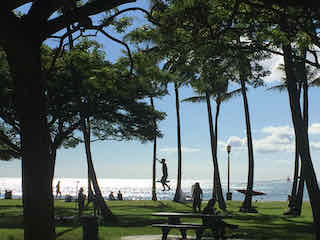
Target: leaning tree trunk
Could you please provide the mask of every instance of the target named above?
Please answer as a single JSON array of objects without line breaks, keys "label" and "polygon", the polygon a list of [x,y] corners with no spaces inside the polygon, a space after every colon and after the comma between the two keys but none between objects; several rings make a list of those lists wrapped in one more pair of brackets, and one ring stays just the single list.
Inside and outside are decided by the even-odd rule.
[{"label": "leaning tree trunk", "polygon": [[20,122],[21,130],[22,162],[22,185],[24,212],[24,240],[30,240],[47,239],[51,240],[55,239],[55,233],[54,214],[51,173],[52,165],[50,155],[47,120],[47,109],[44,90],[45,80],[41,71],[40,46],[39,34],[27,32],[23,29],[15,30],[15,36],[12,36],[12,40],[5,48],[10,69],[14,82],[15,101],[17,113]]},{"label": "leaning tree trunk", "polygon": [[297,83],[293,69],[293,63],[292,50],[290,44],[283,46],[284,59],[286,76],[287,80],[287,86],[289,97],[290,106],[292,119],[295,133],[298,139],[299,149],[300,149],[301,167],[303,171],[302,175],[303,175],[305,180],[308,192],[313,215],[313,219],[314,229],[316,235],[316,239],[320,239],[320,205],[318,204],[320,201],[320,193],[316,175],[314,169],[310,153],[309,144],[308,129],[306,128],[304,120],[302,116],[301,111],[300,103],[297,97],[298,96],[296,83]]},{"label": "leaning tree trunk", "polygon": [[250,212],[255,212],[257,211],[252,208],[252,193],[253,189],[254,173],[254,161],[253,150],[252,139],[251,128],[249,112],[248,102],[246,93],[245,80],[245,75],[242,73],[240,73],[241,90],[243,98],[245,115],[246,125],[247,140],[248,154],[248,172],[247,187],[244,201],[243,202],[241,207],[241,211]]},{"label": "leaning tree trunk", "polygon": [[296,196],[296,200],[295,204],[296,210],[296,214],[297,216],[301,216],[303,200],[304,192],[304,188],[305,182],[303,174],[303,171],[301,167],[299,182],[298,187],[298,188]]},{"label": "leaning tree trunk", "polygon": [[295,136],[295,157],[294,172],[292,188],[291,193],[292,200],[294,201],[294,205],[296,205],[297,193],[298,178],[299,174],[299,153],[298,148],[297,139]]},{"label": "leaning tree trunk", "polygon": [[102,195],[93,166],[91,150],[90,145],[90,135],[88,132],[84,116],[81,116],[81,130],[83,133],[83,138],[84,136],[86,154],[90,178],[92,182],[93,188],[95,192],[97,202],[98,206],[101,210],[101,213],[105,220],[114,220],[114,217],[111,211],[107,206],[105,201]]},{"label": "leaning tree trunk", "polygon": [[[299,67],[299,71],[303,79],[303,119],[305,127],[307,130],[309,127],[309,110],[308,91],[308,81],[306,73],[305,62],[304,60],[303,62],[299,63],[300,69]],[[304,184],[305,182],[302,167],[301,169],[300,178],[298,190],[297,195],[297,199],[296,204],[295,206],[297,211],[297,215],[300,216],[301,215],[303,200],[304,188]],[[306,50],[303,51],[304,59],[306,58]]]},{"label": "leaning tree trunk", "polygon": [[180,119],[179,100],[179,95],[178,86],[176,82],[174,84],[175,95],[176,101],[176,105],[177,123],[177,141],[178,147],[177,145],[178,155],[178,167],[177,182],[176,193],[175,191],[174,201],[178,202],[181,198],[181,186],[182,170],[182,166],[181,147],[181,140],[180,123]]},{"label": "leaning tree trunk", "polygon": [[220,209],[225,210],[226,206],[223,195],[222,190],[220,179],[219,169],[218,164],[216,150],[217,150],[215,133],[213,127],[212,111],[211,108],[210,97],[208,93],[206,93],[206,98],[208,115],[209,123],[210,134],[211,148],[212,157],[214,169],[214,187],[218,201]]},{"label": "leaning tree trunk", "polygon": [[[154,137],[153,148],[153,158],[152,175],[152,199],[153,201],[157,201],[156,186],[156,168],[157,150],[157,138],[155,133]],[[153,110],[155,109],[154,106],[153,97],[150,97],[150,102]],[[156,127],[156,122],[154,119],[154,127]]]}]

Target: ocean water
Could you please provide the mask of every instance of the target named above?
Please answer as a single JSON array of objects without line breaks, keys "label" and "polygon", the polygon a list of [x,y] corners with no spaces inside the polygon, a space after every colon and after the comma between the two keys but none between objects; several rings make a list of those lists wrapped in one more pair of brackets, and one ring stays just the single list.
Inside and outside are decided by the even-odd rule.
[{"label": "ocean water", "polygon": [[[125,200],[151,200],[152,194],[152,179],[98,179],[99,186],[105,199],[106,199],[110,192],[114,192],[114,196],[120,190],[122,193]],[[268,181],[256,181],[254,185],[254,190],[264,192],[266,195],[259,196],[255,196],[253,200],[264,201],[287,201],[287,196],[291,193],[292,182],[287,180],[270,180]],[[87,191],[87,179],[73,178],[61,178],[53,180],[53,191],[55,195],[55,187],[59,179],[60,181],[60,187],[62,194],[62,199],[66,195],[76,196],[79,188],[82,187]],[[4,198],[5,190],[11,190],[14,198],[21,198],[22,194],[21,185],[21,178],[6,178],[2,177],[0,180],[0,199]],[[176,180],[170,181],[171,191],[162,191],[161,183],[157,183],[157,198],[160,200],[171,200],[173,199],[176,187]],[[236,189],[246,189],[246,182],[230,182],[230,190],[232,193],[232,200],[243,200],[244,195],[236,191]],[[212,180],[198,180],[203,191],[203,196],[204,200],[210,199],[212,192]],[[182,190],[186,196],[191,195],[191,188],[195,181],[188,179],[182,179]],[[224,195],[227,187],[226,183],[222,183]],[[309,200],[306,192],[304,195],[304,200]]]}]

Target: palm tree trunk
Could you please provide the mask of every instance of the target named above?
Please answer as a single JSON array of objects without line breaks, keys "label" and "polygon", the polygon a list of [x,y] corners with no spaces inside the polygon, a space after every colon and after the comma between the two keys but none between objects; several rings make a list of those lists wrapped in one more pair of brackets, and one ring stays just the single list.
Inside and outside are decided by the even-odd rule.
[{"label": "palm tree trunk", "polygon": [[[152,199],[153,201],[157,201],[156,186],[156,167],[157,151],[157,139],[155,135],[153,145],[153,159],[152,176]],[[153,110],[155,109],[153,99],[153,97],[150,97],[150,102]],[[156,121],[154,121],[154,126],[156,126]]]},{"label": "palm tree trunk", "polygon": [[[305,61],[297,63],[299,64],[300,75],[301,75],[303,79],[302,83],[303,89],[303,119],[305,126],[306,129],[310,128],[309,127],[309,116],[308,112],[309,107],[308,94],[308,81],[306,73],[305,62]],[[304,184],[305,182],[303,172],[305,172],[301,169],[299,185],[297,195],[296,207],[298,217],[299,216],[301,215],[303,200],[304,188]],[[303,49],[302,54],[304,58],[305,60],[306,58],[306,51],[307,50]]]},{"label": "palm tree trunk", "polygon": [[176,101],[176,105],[177,123],[177,141],[178,147],[177,145],[178,155],[178,166],[177,183],[176,190],[174,198],[174,201],[179,202],[181,198],[181,189],[182,167],[181,147],[181,139],[180,122],[180,118],[179,95],[178,86],[176,82],[174,84],[175,95]]},{"label": "palm tree trunk", "polygon": [[249,212],[256,212],[256,210],[252,208],[252,196],[254,177],[254,161],[253,150],[252,139],[251,128],[249,112],[248,102],[246,93],[245,80],[245,75],[242,73],[240,73],[241,90],[243,98],[245,115],[246,125],[247,140],[248,154],[248,170],[247,189],[246,194],[240,210],[242,211]]},{"label": "palm tree trunk", "polygon": [[216,152],[217,147],[216,146],[216,140],[215,133],[213,127],[212,111],[211,109],[210,96],[207,92],[206,94],[206,98],[208,115],[210,133],[211,149],[213,163],[214,169],[214,177],[216,181],[216,186],[214,183],[214,187],[216,194],[216,196],[218,200],[219,206],[220,209],[225,210],[226,206],[223,195],[222,190],[220,179],[219,169],[218,164]]},{"label": "palm tree trunk", "polygon": [[287,86],[289,97],[291,112],[295,133],[298,139],[298,141],[300,152],[302,175],[305,179],[310,201],[311,209],[312,207],[314,230],[316,235],[316,239],[320,239],[320,205],[318,204],[320,201],[320,193],[316,175],[314,169],[310,154],[309,143],[308,130],[305,125],[305,122],[302,116],[301,111],[300,103],[297,97],[297,87],[296,85],[297,81],[293,69],[293,63],[292,50],[290,44],[286,45],[283,45],[282,50],[283,48],[284,57],[285,69],[287,81]]},{"label": "palm tree trunk", "polygon": [[298,187],[298,191],[297,189],[295,208],[296,206],[296,214],[297,216],[301,216],[302,208],[303,201],[304,189],[305,182],[302,169],[301,168],[299,182]]},{"label": "palm tree trunk", "polygon": [[293,182],[292,186],[291,195],[294,205],[296,205],[297,193],[298,178],[299,172],[299,155],[298,148],[297,139],[295,136],[295,156],[294,173]]}]

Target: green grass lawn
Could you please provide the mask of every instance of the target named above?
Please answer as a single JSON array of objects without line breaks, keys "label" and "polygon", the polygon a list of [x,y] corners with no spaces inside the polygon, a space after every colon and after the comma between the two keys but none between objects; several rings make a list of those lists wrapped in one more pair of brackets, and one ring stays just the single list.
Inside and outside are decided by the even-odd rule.
[{"label": "green grass lawn", "polygon": [[[225,222],[239,225],[239,229],[233,232],[233,238],[250,239],[273,239],[286,240],[284,239],[305,240],[312,239],[312,215],[309,203],[304,203],[304,205],[301,217],[292,217],[284,216],[283,213],[287,207],[287,202],[258,202],[254,204],[259,212],[258,214],[248,214],[239,212],[240,201],[228,201],[228,211],[233,217]],[[99,227],[99,239],[104,240],[120,240],[121,236],[138,235],[161,234],[160,228],[152,228],[150,224],[155,223],[166,222],[166,218],[154,217],[150,215],[154,212],[169,211],[175,211],[192,212],[191,203],[185,204],[176,203],[172,201],[134,201],[116,201],[108,202],[108,206],[118,218],[118,223],[101,223]],[[22,204],[21,200],[0,200],[0,240],[19,240],[23,239],[23,227]],[[56,231],[58,240],[78,240],[82,239],[82,227],[76,222],[57,226]],[[61,216],[71,216],[77,214],[76,203],[67,203],[61,200],[55,201],[56,215]],[[84,214],[92,214],[92,208],[89,208]],[[179,231],[171,231],[170,234],[179,234]],[[212,232],[208,231],[204,234],[210,236]],[[193,235],[193,230],[187,233]],[[190,222],[190,218],[186,221]]]}]

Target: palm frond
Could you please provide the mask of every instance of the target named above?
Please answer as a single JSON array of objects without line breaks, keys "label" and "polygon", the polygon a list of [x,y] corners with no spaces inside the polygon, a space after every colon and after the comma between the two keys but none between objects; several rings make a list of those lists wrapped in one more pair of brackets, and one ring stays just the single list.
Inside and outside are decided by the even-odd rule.
[{"label": "palm frond", "polygon": [[312,80],[308,85],[314,87],[320,87],[320,77],[317,78]]},{"label": "palm frond", "polygon": [[205,96],[195,96],[193,97],[192,97],[181,100],[181,102],[190,102],[194,103],[203,102],[206,100]]},{"label": "palm frond", "polygon": [[241,88],[239,88],[230,92],[228,92],[220,96],[220,100],[223,102],[227,102],[228,101],[232,98],[236,96],[240,96],[241,94]]},{"label": "palm frond", "polygon": [[286,91],[287,87],[286,89],[286,84],[283,84],[279,85],[273,86],[269,88],[267,88],[267,91],[275,91],[276,90],[280,92]]}]

